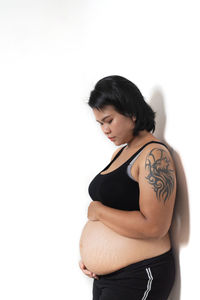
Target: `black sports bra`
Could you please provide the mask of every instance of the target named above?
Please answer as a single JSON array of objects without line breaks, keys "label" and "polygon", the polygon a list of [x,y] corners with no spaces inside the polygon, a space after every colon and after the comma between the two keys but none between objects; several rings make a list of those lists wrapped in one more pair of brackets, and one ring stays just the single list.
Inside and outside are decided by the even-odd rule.
[{"label": "black sports bra", "polygon": [[99,173],[98,173],[90,183],[88,189],[89,194],[92,200],[99,201],[103,204],[112,208],[129,211],[134,210],[139,210],[139,184],[133,178],[130,172],[131,167],[144,148],[151,143],[156,143],[161,144],[168,148],[165,144],[155,141],[150,141],[144,145],[125,162],[120,166],[116,169],[110,172],[105,174],[101,174],[104,170],[108,169],[111,165],[121,153],[126,146],[122,147],[122,148],[107,166]]}]

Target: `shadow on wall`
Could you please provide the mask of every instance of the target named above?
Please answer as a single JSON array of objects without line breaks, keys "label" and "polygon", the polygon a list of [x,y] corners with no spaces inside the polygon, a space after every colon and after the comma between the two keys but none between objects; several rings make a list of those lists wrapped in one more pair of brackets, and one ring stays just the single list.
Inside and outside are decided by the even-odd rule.
[{"label": "shadow on wall", "polygon": [[170,230],[170,235],[173,249],[175,254],[176,266],[176,277],[174,286],[169,297],[169,300],[180,300],[181,282],[181,276],[179,259],[179,255],[180,247],[188,244],[189,240],[190,230],[189,205],[187,184],[183,166],[179,155],[173,147],[166,142],[165,137],[165,132],[166,118],[164,102],[164,98],[162,93],[159,89],[155,89],[152,95],[149,103],[152,108],[156,113],[156,129],[154,135],[169,147],[172,156],[175,164],[176,169],[177,183],[177,190],[176,199],[173,216],[172,223]]}]

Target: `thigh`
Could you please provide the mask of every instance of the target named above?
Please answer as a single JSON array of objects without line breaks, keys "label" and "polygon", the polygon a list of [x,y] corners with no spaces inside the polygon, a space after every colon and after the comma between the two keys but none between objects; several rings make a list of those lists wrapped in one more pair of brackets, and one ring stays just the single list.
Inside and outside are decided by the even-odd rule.
[{"label": "thigh", "polygon": [[127,274],[124,276],[120,278],[114,278],[94,280],[93,285],[93,300],[123,300],[121,299],[128,300],[142,300],[144,295],[146,295],[146,291],[149,286],[149,284],[144,270],[140,271],[135,274]]},{"label": "thigh", "polygon": [[142,300],[143,294],[141,291],[137,290],[134,290],[136,291],[120,288],[122,289],[114,288],[116,289],[105,288],[102,292],[101,296],[100,296],[99,300]]},{"label": "thigh", "polygon": [[94,279],[93,284],[93,292],[92,290],[93,296],[93,300],[100,300],[100,297],[102,292],[101,288],[97,286],[97,281],[98,280]]},{"label": "thigh", "polygon": [[94,287],[93,288],[93,300],[120,300],[124,299],[125,300],[141,300],[143,296],[143,293],[140,292],[138,296],[138,290],[134,291],[136,292],[130,291],[126,288],[127,289],[118,289],[117,287],[113,288],[109,288],[107,287],[100,290],[98,288]]}]

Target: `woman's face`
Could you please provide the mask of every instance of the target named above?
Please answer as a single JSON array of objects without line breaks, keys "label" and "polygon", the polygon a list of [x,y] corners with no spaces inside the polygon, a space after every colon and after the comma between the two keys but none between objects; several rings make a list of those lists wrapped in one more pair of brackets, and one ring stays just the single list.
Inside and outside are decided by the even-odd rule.
[{"label": "woman's face", "polygon": [[124,144],[130,142],[133,138],[133,129],[135,126],[135,117],[127,117],[117,112],[113,106],[111,105],[106,105],[105,107],[100,110],[98,110],[94,108],[93,111],[96,119],[100,124],[101,128],[105,135],[109,138],[114,138],[110,140],[116,144],[114,145],[119,145]]}]

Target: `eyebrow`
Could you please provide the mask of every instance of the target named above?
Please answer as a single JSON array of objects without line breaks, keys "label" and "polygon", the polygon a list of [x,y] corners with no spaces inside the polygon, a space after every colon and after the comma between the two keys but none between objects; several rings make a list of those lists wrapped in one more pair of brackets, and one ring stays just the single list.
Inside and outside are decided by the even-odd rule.
[{"label": "eyebrow", "polygon": [[98,122],[103,121],[107,118],[111,116],[112,115],[108,115],[106,116],[102,119],[100,121],[96,120]]}]

